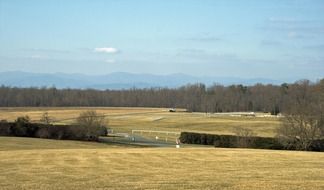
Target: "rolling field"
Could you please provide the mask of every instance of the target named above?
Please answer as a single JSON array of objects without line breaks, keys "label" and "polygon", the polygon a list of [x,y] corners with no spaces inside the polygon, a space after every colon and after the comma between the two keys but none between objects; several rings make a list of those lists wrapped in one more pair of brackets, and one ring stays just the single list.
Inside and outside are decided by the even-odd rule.
[{"label": "rolling field", "polygon": [[[177,150],[174,146],[154,148],[133,146],[110,143],[102,143],[11,137],[0,137],[0,189],[155,189],[244,189],[248,190],[271,189],[324,189],[324,154],[315,152],[282,151],[243,149],[230,149],[214,148],[207,146],[195,146],[187,145]],[[271,117],[235,117],[224,115],[208,115],[201,113],[191,113],[181,112],[171,113],[166,109],[140,108],[1,108],[0,113],[0,119],[13,120],[18,116],[29,115],[33,121],[37,121],[45,111],[59,123],[73,123],[80,112],[91,109],[106,115],[109,120],[109,127],[120,133],[130,133],[135,129],[140,130],[179,131],[190,131],[225,134],[232,134],[236,127],[252,129],[259,136],[274,136],[276,128],[280,125],[280,119]],[[155,134],[142,134],[145,138],[149,137],[154,138]],[[159,134],[160,140],[164,139],[163,135]]]},{"label": "rolling field", "polygon": [[[0,189],[135,189],[253,189],[295,189],[324,189],[324,154],[314,152],[280,151],[241,149],[195,148],[130,148],[106,145],[96,143],[69,141],[58,141],[39,139],[0,137]],[[25,144],[23,150],[21,143]]]},{"label": "rolling field", "polygon": [[257,136],[274,136],[276,128],[280,125],[280,120],[275,117],[235,117],[227,115],[219,115],[213,114],[207,115],[203,113],[188,113],[181,110],[179,112],[171,113],[165,108],[100,108],[48,108],[0,108],[0,120],[4,119],[12,121],[19,116],[29,115],[31,119],[35,121],[39,120],[41,116],[44,112],[48,112],[49,116],[56,120],[56,123],[70,123],[74,122],[76,117],[83,111],[93,109],[102,114],[106,115],[109,121],[109,127],[115,130],[115,132],[130,133],[134,129],[147,130],[170,131],[178,132],[185,131],[226,134],[233,134],[233,133],[237,127],[251,129]]},{"label": "rolling field", "polygon": [[89,142],[78,141],[66,140],[58,140],[46,139],[30,138],[16,137],[18,138],[12,137],[1,137],[0,135],[0,151],[19,150],[34,150],[55,149],[81,149],[106,148],[123,147],[125,146],[115,145],[108,145],[103,143]]}]

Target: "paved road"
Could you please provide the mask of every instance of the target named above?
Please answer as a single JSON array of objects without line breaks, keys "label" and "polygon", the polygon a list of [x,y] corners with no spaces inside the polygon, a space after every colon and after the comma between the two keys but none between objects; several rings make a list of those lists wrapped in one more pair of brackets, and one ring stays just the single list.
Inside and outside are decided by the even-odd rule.
[{"label": "paved road", "polygon": [[167,142],[152,140],[154,139],[145,138],[139,135],[129,135],[128,138],[126,134],[125,136],[106,137],[100,137],[100,141],[104,142],[120,144],[131,145],[145,146],[156,147],[175,147],[176,144],[173,142]]}]

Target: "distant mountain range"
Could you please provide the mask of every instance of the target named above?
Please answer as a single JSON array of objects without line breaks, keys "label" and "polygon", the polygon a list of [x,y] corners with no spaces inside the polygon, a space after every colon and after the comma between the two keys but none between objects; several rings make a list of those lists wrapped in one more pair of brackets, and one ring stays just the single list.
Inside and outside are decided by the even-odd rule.
[{"label": "distant mountain range", "polygon": [[281,84],[283,81],[261,78],[255,78],[247,79],[231,77],[199,77],[183,74],[157,75],[149,74],[137,74],[121,72],[118,72],[105,75],[96,75],[98,76],[79,74],[73,74],[57,73],[51,74],[22,72],[18,71],[14,71],[10,72],[0,72],[0,85],[16,87],[49,87],[54,86],[57,88],[79,88],[83,89],[87,88],[100,89],[119,89],[140,88],[163,87],[175,88],[191,83],[203,83],[207,85],[211,85],[215,83],[226,85],[236,84],[251,85],[258,83],[267,84]]}]

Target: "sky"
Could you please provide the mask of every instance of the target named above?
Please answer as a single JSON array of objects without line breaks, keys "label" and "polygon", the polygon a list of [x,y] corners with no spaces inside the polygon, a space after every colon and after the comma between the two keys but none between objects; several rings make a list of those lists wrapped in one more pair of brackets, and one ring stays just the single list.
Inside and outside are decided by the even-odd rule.
[{"label": "sky", "polygon": [[21,71],[39,73],[79,73],[91,75],[101,75],[116,72],[147,73],[165,75],[165,74],[180,73],[198,76],[285,79],[306,79],[315,80],[324,77],[324,1],[320,0],[172,0],[59,0],[52,1],[36,0],[0,0],[0,72],[13,71]]}]

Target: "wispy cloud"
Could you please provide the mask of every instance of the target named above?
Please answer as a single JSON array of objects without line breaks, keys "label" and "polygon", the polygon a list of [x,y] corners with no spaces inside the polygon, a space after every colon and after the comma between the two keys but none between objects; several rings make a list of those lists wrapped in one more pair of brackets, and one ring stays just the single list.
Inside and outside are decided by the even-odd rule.
[{"label": "wispy cloud", "polygon": [[54,53],[59,54],[64,53],[62,54],[70,53],[70,51],[64,50],[54,49],[38,48],[25,48],[20,50],[23,50],[21,51],[32,52],[47,53]]},{"label": "wispy cloud", "polygon": [[28,58],[35,59],[48,59],[49,57],[44,55],[34,54],[36,55],[32,55]]},{"label": "wispy cloud", "polygon": [[318,22],[317,20],[313,20],[299,19],[291,17],[270,17],[269,19],[268,17],[268,22],[272,23],[281,24],[310,24]]},{"label": "wispy cloud", "polygon": [[323,51],[324,49],[324,44],[320,44],[318,45],[314,45],[306,46],[302,47],[305,49],[314,50],[318,50]]},{"label": "wispy cloud", "polygon": [[268,31],[278,32],[278,34],[280,34],[284,37],[290,39],[312,39],[320,37],[323,34],[324,30],[324,26],[321,20],[314,20],[300,19],[292,17],[271,17],[265,20],[265,22],[261,29]]},{"label": "wispy cloud", "polygon": [[294,31],[291,31],[287,33],[287,37],[291,39],[303,38],[303,35],[301,35]]},{"label": "wispy cloud", "polygon": [[177,53],[177,56],[186,55],[202,55],[207,53],[207,51],[202,49],[190,48],[186,49],[179,49]]},{"label": "wispy cloud", "polygon": [[223,40],[220,38],[215,37],[211,36],[204,36],[202,37],[196,37],[192,38],[188,38],[186,39],[190,41],[203,42],[215,42]]},{"label": "wispy cloud", "polygon": [[273,22],[295,22],[296,20],[297,19],[286,17],[272,17],[268,18],[268,21]]},{"label": "wispy cloud", "polygon": [[278,41],[267,40],[263,40],[262,42],[261,40],[261,46],[278,46],[282,45],[282,43]]},{"label": "wispy cloud", "polygon": [[108,59],[104,61],[107,63],[113,63],[117,62],[113,59]]},{"label": "wispy cloud", "polygon": [[93,52],[94,51],[95,52],[102,53],[115,54],[119,52],[121,52],[117,49],[112,47],[100,47],[98,48],[94,48]]},{"label": "wispy cloud", "polygon": [[206,61],[225,60],[234,60],[238,59],[238,56],[236,54],[230,53],[224,53],[212,51],[210,51],[202,49],[198,49],[192,48],[194,49],[179,49],[176,55],[174,56],[178,57],[189,58],[192,60]]}]

